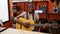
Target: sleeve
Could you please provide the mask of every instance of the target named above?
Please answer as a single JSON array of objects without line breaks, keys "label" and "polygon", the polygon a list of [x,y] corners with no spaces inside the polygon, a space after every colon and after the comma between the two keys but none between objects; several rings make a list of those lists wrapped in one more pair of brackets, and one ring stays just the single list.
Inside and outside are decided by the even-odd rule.
[{"label": "sleeve", "polygon": [[39,16],[40,15],[36,14],[35,19],[36,19],[36,23],[40,23],[39,20]]},{"label": "sleeve", "polygon": [[26,12],[22,12],[22,13],[13,19],[15,20],[19,17],[22,16],[20,17],[25,17],[23,16],[27,13]]},{"label": "sleeve", "polygon": [[36,20],[39,20],[39,16],[40,15],[36,14]]}]

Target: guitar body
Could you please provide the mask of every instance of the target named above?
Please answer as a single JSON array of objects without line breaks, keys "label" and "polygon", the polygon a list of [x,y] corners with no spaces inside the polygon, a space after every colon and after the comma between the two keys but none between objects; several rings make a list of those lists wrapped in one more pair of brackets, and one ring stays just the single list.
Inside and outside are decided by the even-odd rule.
[{"label": "guitar body", "polygon": [[[24,25],[22,25],[22,28],[21,25],[19,23],[16,23],[16,29],[23,29],[23,30],[28,30],[31,31],[34,30],[34,27],[33,26],[31,26],[29,28],[27,28]],[[19,18],[20,21],[22,21],[22,23],[30,23],[30,24],[34,24],[34,20],[30,19],[27,20],[23,18]],[[20,28],[21,27],[21,28]]]}]

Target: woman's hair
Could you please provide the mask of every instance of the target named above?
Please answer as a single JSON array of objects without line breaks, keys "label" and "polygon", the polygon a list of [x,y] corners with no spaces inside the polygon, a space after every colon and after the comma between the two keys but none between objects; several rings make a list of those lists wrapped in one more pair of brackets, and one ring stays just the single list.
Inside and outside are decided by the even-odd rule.
[{"label": "woman's hair", "polygon": [[33,13],[34,11],[34,7],[32,3],[29,3],[28,6],[27,10],[28,9],[29,11],[31,7],[33,9],[31,9]]}]

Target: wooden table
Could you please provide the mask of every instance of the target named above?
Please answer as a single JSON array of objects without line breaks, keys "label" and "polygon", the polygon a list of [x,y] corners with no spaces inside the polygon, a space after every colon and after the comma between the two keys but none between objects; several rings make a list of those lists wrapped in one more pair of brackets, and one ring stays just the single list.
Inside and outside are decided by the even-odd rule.
[{"label": "wooden table", "polygon": [[36,32],[28,31],[24,30],[20,30],[11,28],[8,28],[8,29],[0,33],[1,34],[48,34],[48,33]]}]

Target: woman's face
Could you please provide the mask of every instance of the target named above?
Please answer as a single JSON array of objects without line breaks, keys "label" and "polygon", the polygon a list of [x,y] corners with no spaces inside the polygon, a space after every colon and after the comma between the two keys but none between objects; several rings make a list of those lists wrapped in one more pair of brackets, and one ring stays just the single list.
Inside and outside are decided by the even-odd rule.
[{"label": "woman's face", "polygon": [[31,6],[29,9],[29,12],[32,12],[33,10]]},{"label": "woman's face", "polygon": [[28,11],[31,12],[33,12],[33,8],[32,3],[29,7]]}]

